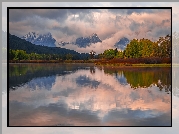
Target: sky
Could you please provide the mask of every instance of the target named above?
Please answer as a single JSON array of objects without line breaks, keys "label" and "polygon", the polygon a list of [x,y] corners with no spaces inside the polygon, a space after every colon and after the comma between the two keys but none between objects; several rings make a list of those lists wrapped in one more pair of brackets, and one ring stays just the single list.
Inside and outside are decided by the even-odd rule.
[{"label": "sky", "polygon": [[145,38],[155,41],[159,39],[159,37],[166,36],[167,34],[171,34],[171,9],[109,9],[109,8],[103,9],[97,9],[9,9],[9,32],[19,37],[23,36],[30,32],[35,32],[40,34],[44,34],[50,32],[56,41],[56,46],[59,47],[58,43],[62,41],[65,42],[74,42],[79,37],[89,37],[95,32],[102,41],[98,43],[93,44],[88,47],[84,48],[80,48],[75,45],[71,43],[63,47],[70,49],[80,52],[88,52],[93,49],[98,53],[100,53],[107,49],[114,48],[115,43],[117,43],[121,38],[126,37],[130,40],[136,38],[140,39]]}]

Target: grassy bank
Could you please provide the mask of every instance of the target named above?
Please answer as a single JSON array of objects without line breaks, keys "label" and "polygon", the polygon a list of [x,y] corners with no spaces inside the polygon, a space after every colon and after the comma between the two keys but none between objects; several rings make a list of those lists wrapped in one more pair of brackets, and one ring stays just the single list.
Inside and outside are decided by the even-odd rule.
[{"label": "grassy bank", "polygon": [[94,60],[9,60],[9,63],[94,63]]},{"label": "grassy bank", "polygon": [[9,63],[61,63],[64,61],[56,60],[9,60]]},{"label": "grassy bank", "polygon": [[171,67],[171,64],[94,64],[97,66],[103,66],[116,68],[117,67]]},{"label": "grassy bank", "polygon": [[133,58],[121,59],[117,58],[115,59],[108,59],[110,60],[104,59],[100,59],[95,61],[95,65],[109,66],[114,67],[126,66],[141,67],[171,67],[171,58]]},{"label": "grassy bank", "polygon": [[132,66],[136,66],[145,67],[171,67],[171,64],[132,64]]},{"label": "grassy bank", "polygon": [[[171,67],[171,64],[163,63],[158,64],[154,64],[136,63],[132,64],[134,63],[128,63],[114,62],[116,63],[109,61],[105,60],[101,61],[93,59],[91,60],[10,60],[9,63],[93,63],[97,66],[101,66],[114,67]],[[179,64],[175,64],[174,66],[179,66]]]}]

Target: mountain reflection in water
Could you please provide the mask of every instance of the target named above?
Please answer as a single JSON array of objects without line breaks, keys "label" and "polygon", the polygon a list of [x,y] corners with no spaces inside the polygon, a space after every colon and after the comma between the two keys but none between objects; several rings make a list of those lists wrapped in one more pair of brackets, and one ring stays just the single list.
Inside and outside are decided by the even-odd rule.
[{"label": "mountain reflection in water", "polygon": [[99,67],[95,67],[91,64],[51,64],[47,65],[41,64],[11,64],[9,71],[9,125],[12,126],[18,125],[19,126],[71,126],[171,126],[171,68],[136,68],[124,68],[116,69]]}]

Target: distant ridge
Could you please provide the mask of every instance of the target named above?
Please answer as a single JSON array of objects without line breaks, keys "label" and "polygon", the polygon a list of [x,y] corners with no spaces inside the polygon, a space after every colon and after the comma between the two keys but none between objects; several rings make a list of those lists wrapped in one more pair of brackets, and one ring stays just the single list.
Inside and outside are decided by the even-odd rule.
[{"label": "distant ridge", "polygon": [[81,53],[81,54],[73,50],[65,49],[66,48],[54,47],[50,47],[38,45],[35,45],[29,42],[24,39],[22,39],[14,35],[9,34],[9,49],[16,50],[23,50],[27,52],[28,53],[46,54],[57,54],[62,55],[71,54],[75,57],[76,55],[76,59],[82,59],[86,56],[87,56],[89,55],[85,53]]}]

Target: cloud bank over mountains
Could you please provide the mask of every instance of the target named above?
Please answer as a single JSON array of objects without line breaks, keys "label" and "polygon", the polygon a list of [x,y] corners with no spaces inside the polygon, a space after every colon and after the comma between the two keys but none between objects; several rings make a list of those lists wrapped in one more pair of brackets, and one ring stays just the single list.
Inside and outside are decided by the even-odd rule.
[{"label": "cloud bank over mountains", "polygon": [[[35,32],[40,34],[44,34],[50,32],[52,36],[56,41],[56,47],[63,47],[81,52],[88,52],[93,49],[98,53],[100,53],[107,49],[114,48],[116,43],[120,41],[121,38],[127,38],[130,40],[134,38],[146,38],[150,39],[154,41],[161,37],[171,33],[171,9],[10,9],[9,14],[9,29],[10,33],[21,37],[25,35],[30,32]],[[75,42],[77,38],[84,37],[88,37],[94,33],[96,33],[102,42],[93,43],[85,48],[69,43],[63,46],[58,44],[60,42]]]}]

